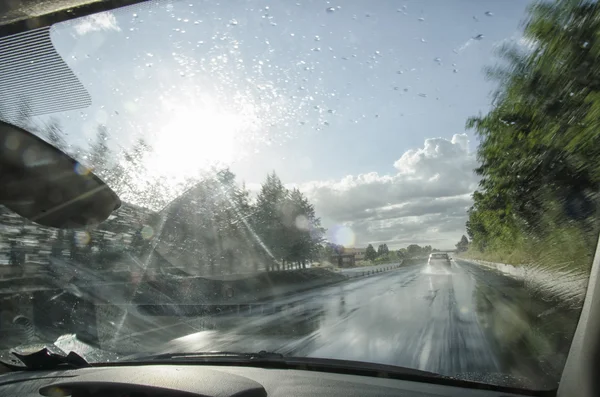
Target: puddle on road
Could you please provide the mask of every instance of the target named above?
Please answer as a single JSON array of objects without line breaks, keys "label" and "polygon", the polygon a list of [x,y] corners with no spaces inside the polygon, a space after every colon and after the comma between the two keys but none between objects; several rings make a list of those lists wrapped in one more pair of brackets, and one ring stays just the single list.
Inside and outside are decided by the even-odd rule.
[{"label": "puddle on road", "polygon": [[426,265],[425,266],[421,272],[422,274],[427,275],[435,275],[446,276],[454,274],[453,269],[449,267],[448,267]]}]

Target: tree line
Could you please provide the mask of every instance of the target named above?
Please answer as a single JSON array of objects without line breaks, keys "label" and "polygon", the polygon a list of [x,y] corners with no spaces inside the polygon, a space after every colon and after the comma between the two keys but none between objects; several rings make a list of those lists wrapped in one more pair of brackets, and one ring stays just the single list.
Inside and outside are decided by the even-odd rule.
[{"label": "tree line", "polygon": [[600,6],[596,1],[560,0],[536,3],[529,8],[520,45],[505,45],[500,49],[501,65],[487,70],[488,76],[500,84],[494,95],[493,106],[489,113],[468,119],[467,127],[474,130],[480,141],[477,154],[481,165],[475,171],[482,178],[479,187],[473,195],[474,203],[468,212],[467,229],[473,252],[513,261],[548,264],[565,264],[584,269],[591,265],[599,229],[597,198],[600,190]]},{"label": "tree line", "polygon": [[253,200],[245,185],[236,183],[234,174],[228,169],[217,171],[212,177],[205,178],[173,202],[160,214],[161,230],[159,237],[161,242],[179,247],[179,257],[188,261],[193,258],[196,266],[205,266],[210,274],[219,271],[234,272],[236,268],[273,271],[295,268],[306,268],[308,264],[317,259],[322,248],[324,231],[315,212],[314,207],[298,189],[287,189],[274,172],[268,175],[262,185],[257,197]]},{"label": "tree line", "polygon": [[404,248],[399,249],[394,252],[389,250],[388,246],[385,244],[380,244],[376,251],[372,244],[368,245],[365,252],[365,259],[377,262],[382,262],[401,259],[408,259],[425,257],[429,255],[430,253],[440,251],[428,245],[422,247],[417,244],[411,244]]},{"label": "tree line", "polygon": [[378,245],[378,247],[376,251],[372,244],[368,245],[365,251],[365,259],[371,261],[375,261],[379,258],[380,261],[389,258],[389,254],[390,252],[388,247],[386,243]]}]

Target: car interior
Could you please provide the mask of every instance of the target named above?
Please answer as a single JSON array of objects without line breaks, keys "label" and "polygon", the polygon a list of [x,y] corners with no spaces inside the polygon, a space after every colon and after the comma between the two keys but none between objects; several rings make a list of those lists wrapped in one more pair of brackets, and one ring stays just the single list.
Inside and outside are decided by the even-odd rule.
[{"label": "car interior", "polygon": [[[146,358],[90,365],[75,354],[64,357],[44,348],[28,355],[17,355],[7,352],[0,354],[0,395],[7,396],[202,396],[345,396],[477,396],[502,397],[525,395],[594,397],[600,395],[600,251],[596,251],[583,308],[559,385],[558,390],[537,392],[456,379],[416,370],[401,371],[396,368],[341,360],[318,361],[257,354],[243,357],[231,357],[216,363],[198,355]],[[107,218],[120,204],[118,197],[90,172],[68,181],[68,186],[58,186],[51,176],[63,168],[73,168],[73,162],[71,158],[17,127],[6,124],[0,127],[0,142],[6,141],[11,134],[21,134],[30,140],[29,144],[47,153],[55,167],[36,174],[37,184],[24,186],[18,182],[27,168],[16,159],[11,158],[0,149],[0,202],[25,217],[59,227],[90,224]],[[2,54],[2,44],[31,33],[46,31],[55,23],[138,3],[134,0],[49,0],[45,1],[22,0],[0,2],[0,62],[10,62]],[[57,212],[48,211],[48,190],[61,189],[63,204]],[[82,191],[88,192],[85,202],[73,202],[70,197]],[[9,82],[0,82],[0,95],[9,88]],[[73,102],[63,97],[63,107]],[[46,101],[51,93],[40,93]]]}]

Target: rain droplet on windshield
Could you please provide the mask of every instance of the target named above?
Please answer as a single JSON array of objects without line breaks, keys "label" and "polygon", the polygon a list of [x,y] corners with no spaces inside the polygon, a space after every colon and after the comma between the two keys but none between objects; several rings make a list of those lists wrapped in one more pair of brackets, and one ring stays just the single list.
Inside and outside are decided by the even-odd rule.
[{"label": "rain droplet on windshield", "polygon": [[453,69],[453,73],[458,73],[458,69],[454,68],[456,69]]},{"label": "rain droplet on windshield", "polygon": [[427,94],[423,93],[421,93],[417,94],[421,97],[426,98],[427,96]]},{"label": "rain droplet on windshield", "polygon": [[425,21],[425,18],[424,17],[420,17],[419,19],[418,17],[418,21],[421,22]]},{"label": "rain droplet on windshield", "polygon": [[491,11],[487,11],[484,13],[486,16],[490,16],[490,17],[494,15]]},{"label": "rain droplet on windshield", "polygon": [[435,59],[434,57],[434,62],[438,63],[438,64],[442,62],[441,58],[440,57],[436,57]]},{"label": "rain droplet on windshield", "polygon": [[234,26],[238,25],[238,21],[235,19],[231,19],[229,22],[230,25]]},{"label": "rain droplet on windshield", "polygon": [[474,37],[472,38],[476,40],[481,40],[485,37],[484,36],[483,34],[479,34]]},{"label": "rain droplet on windshield", "polygon": [[320,36],[316,35],[314,38],[315,41],[320,41],[321,40]]},{"label": "rain droplet on windshield", "polygon": [[331,13],[335,12],[336,8],[334,7],[329,7],[325,10],[329,13]]}]

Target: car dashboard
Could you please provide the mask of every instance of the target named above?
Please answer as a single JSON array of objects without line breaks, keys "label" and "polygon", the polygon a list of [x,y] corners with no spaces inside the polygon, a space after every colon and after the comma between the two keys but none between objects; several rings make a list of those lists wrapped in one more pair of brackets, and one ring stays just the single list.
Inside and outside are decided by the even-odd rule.
[{"label": "car dashboard", "polygon": [[332,397],[371,396],[418,396],[505,397],[518,395],[492,390],[468,389],[459,387],[386,378],[322,372],[308,370],[272,369],[232,366],[164,365],[137,365],[133,366],[119,366],[97,367],[57,371],[29,371],[13,372],[0,376],[0,396],[47,396],[51,397],[66,396],[80,397],[105,396],[170,396],[174,397],[185,396],[224,397],[228,396],[247,397],[276,396],[328,396]]}]

